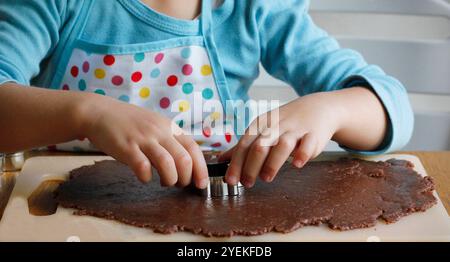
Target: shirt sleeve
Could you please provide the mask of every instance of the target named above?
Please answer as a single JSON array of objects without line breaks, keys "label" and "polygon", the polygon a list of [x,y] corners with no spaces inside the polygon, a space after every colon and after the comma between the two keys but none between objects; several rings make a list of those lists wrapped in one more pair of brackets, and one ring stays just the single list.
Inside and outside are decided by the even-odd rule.
[{"label": "shirt sleeve", "polygon": [[352,50],[340,48],[338,43],[324,31],[315,25],[308,13],[309,0],[276,0],[271,2],[270,7],[263,8],[258,18],[261,50],[261,62],[269,74],[291,85],[300,96],[316,92],[335,90],[355,86],[361,86],[369,88],[377,95],[382,102],[388,115],[389,121],[388,131],[382,144],[376,151],[357,151],[347,148],[343,148],[354,153],[365,154],[378,154],[399,149],[406,145],[412,135],[414,119],[406,90],[398,80],[385,74],[378,66],[367,64],[360,54]]},{"label": "shirt sleeve", "polygon": [[29,85],[32,78],[39,74],[40,68],[40,64],[52,51],[58,43],[59,39],[59,31],[64,21],[66,1],[62,0],[0,0],[0,84],[7,82],[14,82],[25,85]]}]

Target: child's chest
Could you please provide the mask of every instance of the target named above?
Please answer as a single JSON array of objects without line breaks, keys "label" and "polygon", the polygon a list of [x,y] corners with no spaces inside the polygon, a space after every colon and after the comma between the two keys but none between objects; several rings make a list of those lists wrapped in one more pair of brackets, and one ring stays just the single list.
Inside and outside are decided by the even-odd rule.
[{"label": "child's chest", "polygon": [[[191,134],[197,142],[205,150],[225,150],[235,143],[232,114],[226,114],[225,103],[230,99],[225,76],[222,65],[218,59],[216,47],[208,31],[209,26],[207,18],[198,23],[202,34],[167,37],[163,40],[153,40],[149,39],[145,42],[128,44],[99,44],[84,40],[82,37],[76,38],[65,52],[66,61],[60,62],[58,70],[61,74],[53,79],[53,85],[59,89],[78,92],[88,92],[111,97],[126,103],[142,107],[170,118],[183,129]],[[75,147],[72,142],[68,148],[61,146],[62,150]],[[75,145],[79,149],[83,149],[83,145]]]}]

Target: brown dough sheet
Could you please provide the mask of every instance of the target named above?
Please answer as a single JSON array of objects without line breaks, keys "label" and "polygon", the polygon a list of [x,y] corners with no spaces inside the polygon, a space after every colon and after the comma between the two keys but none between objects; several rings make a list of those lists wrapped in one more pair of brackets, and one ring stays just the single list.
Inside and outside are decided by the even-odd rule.
[{"label": "brown dough sheet", "polygon": [[310,162],[303,169],[299,170],[286,163],[272,183],[257,182],[254,188],[245,190],[244,194],[239,197],[205,199],[192,188],[161,188],[157,176],[148,184],[143,184],[138,181],[128,167],[118,162],[109,160],[86,166],[71,171],[69,180],[60,185],[56,193],[57,200],[61,206],[76,209],[75,215],[89,215],[119,221],[130,225],[151,229],[159,233],[171,233],[179,231],[186,231],[207,236],[226,237],[237,235],[257,235],[272,231],[286,233],[308,225],[327,224],[331,229],[346,230],[375,226],[379,217],[390,224],[413,212],[424,211],[435,204],[436,200],[432,193],[435,185],[430,177],[422,177],[414,171],[411,163],[403,160],[390,160],[386,162],[374,162],[352,159],[342,159],[337,161]]}]

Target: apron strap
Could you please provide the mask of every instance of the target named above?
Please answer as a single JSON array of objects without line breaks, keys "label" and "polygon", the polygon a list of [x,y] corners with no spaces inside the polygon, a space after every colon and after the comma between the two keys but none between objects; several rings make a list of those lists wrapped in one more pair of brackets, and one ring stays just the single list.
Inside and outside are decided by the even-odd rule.
[{"label": "apron strap", "polygon": [[212,33],[211,31],[212,23],[212,5],[211,0],[200,0],[202,1],[201,14],[200,20],[201,26],[202,35],[205,36]]}]

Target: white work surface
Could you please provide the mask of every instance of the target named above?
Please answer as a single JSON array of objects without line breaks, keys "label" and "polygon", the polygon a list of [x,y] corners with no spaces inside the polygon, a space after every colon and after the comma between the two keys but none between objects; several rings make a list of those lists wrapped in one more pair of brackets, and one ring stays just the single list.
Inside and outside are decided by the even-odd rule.
[{"label": "white work surface", "polygon": [[[387,225],[381,220],[375,227],[341,232],[332,230],[325,225],[304,227],[288,234],[273,233],[252,237],[210,238],[183,232],[167,235],[155,233],[147,229],[137,228],[116,222],[88,216],[78,216],[72,215],[73,210],[63,208],[59,208],[55,214],[41,217],[30,215],[28,211],[27,197],[39,186],[42,181],[53,179],[65,179],[69,171],[80,166],[93,164],[93,162],[109,158],[102,156],[59,156],[55,157],[37,157],[27,160],[21,173],[17,178],[17,182],[0,224],[0,241],[139,241],[450,241],[450,220],[440,200],[435,206],[423,213],[415,213],[402,219],[396,223]],[[414,163],[416,171],[423,175],[427,175],[418,158],[408,155],[385,155],[385,156],[369,158],[372,160],[386,160],[392,158],[409,160]]]}]

